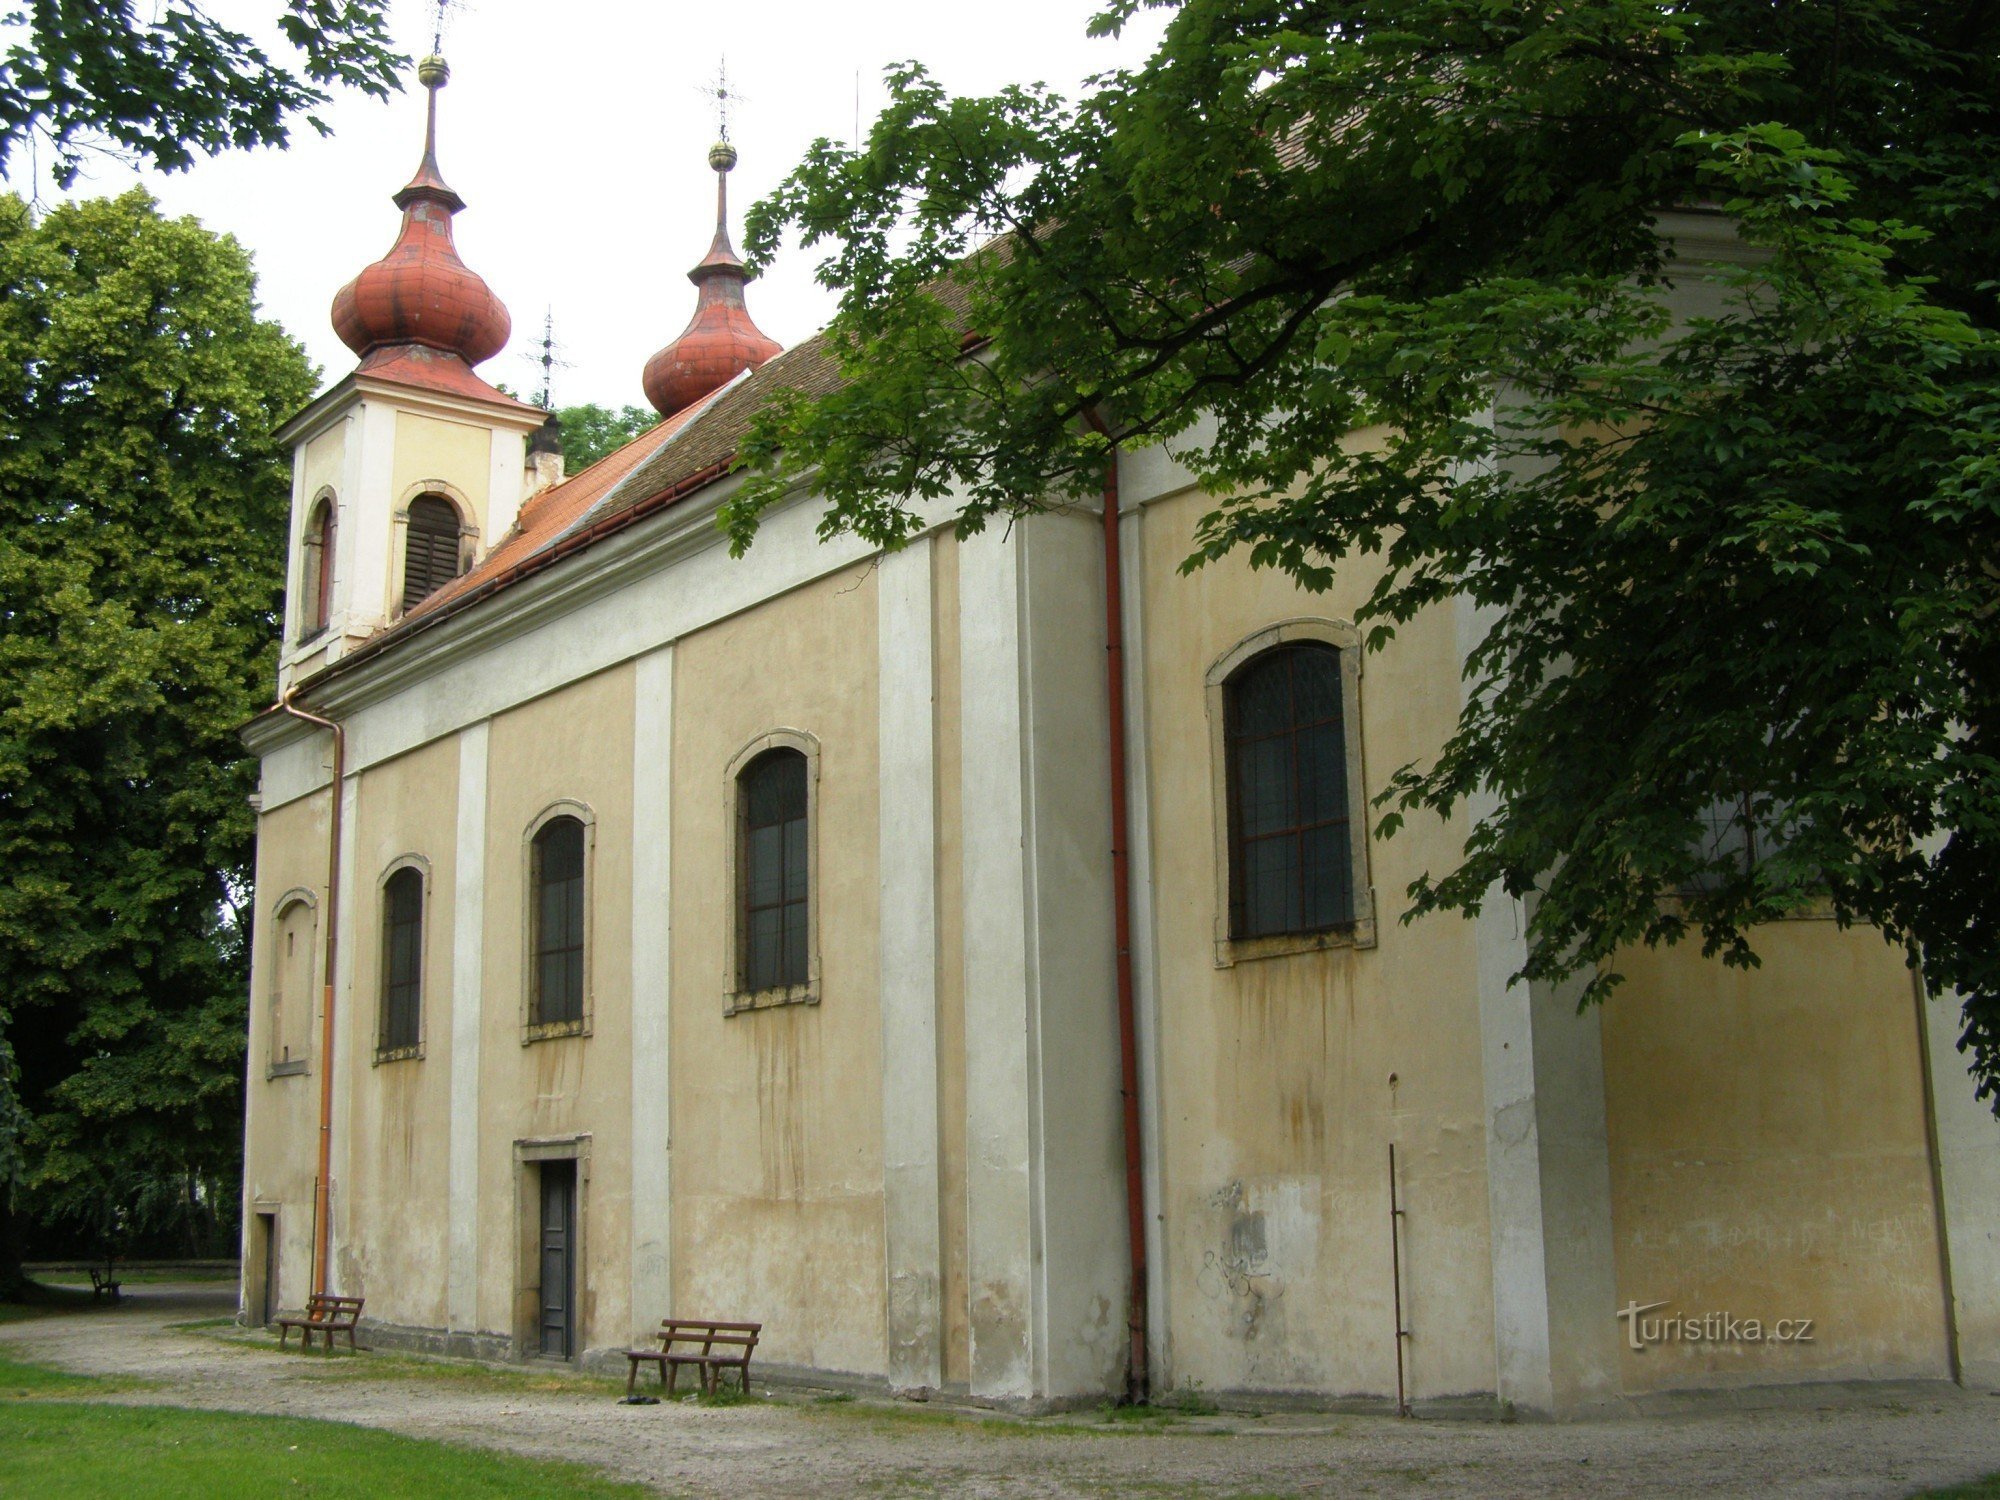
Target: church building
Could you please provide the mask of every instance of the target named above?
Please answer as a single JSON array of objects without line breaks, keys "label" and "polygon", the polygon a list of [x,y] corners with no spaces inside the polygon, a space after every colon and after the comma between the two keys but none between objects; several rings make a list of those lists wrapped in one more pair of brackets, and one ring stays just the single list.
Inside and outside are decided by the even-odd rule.
[{"label": "church building", "polygon": [[[508,341],[508,311],[452,245],[461,200],[437,167],[441,59],[424,60],[430,124],[393,248],[337,294],[332,318],[359,362],[291,421],[292,521],[278,702],[244,731],[261,764],[244,1197],[243,1319],[261,1324],[319,1291],[366,1297],[366,1344],[616,1369],[667,1315],[761,1322],[758,1376],[1037,1408],[1194,1387],[1212,1396],[1434,1410],[1580,1412],[1667,1390],[1857,1379],[2000,1381],[2000,1126],[1972,1096],[1948,997],[1932,1001],[1882,936],[1808,915],[1758,931],[1759,970],[1731,970],[1687,947],[1625,955],[1626,984],[1605,1008],[1578,1015],[1570,990],[1508,983],[1526,955],[1522,903],[1495,895],[1477,919],[1397,920],[1411,879],[1453,863],[1464,820],[1368,838],[1369,803],[1389,769],[1435,752],[1461,711],[1461,664],[1483,624],[1470,604],[1434,608],[1366,656],[1352,621],[1374,562],[1352,559],[1320,595],[1236,558],[1180,576],[1208,498],[1161,448],[1120,453],[1103,501],[958,538],[947,502],[900,551],[819,538],[810,490],[769,513],[749,554],[733,560],[715,523],[749,419],[774,390],[828,390],[843,377],[819,339],[782,351],[753,322],[725,195],[735,150],[716,144],[717,217],[687,326],[642,372],[658,426],[571,476],[548,418],[474,373]],[[1719,214],[1671,212],[1672,296],[1694,309],[1741,248]]]}]

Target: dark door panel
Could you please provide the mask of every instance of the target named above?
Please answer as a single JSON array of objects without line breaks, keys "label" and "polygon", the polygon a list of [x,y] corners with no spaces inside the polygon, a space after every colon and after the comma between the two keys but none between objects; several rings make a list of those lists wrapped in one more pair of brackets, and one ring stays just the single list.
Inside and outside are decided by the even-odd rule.
[{"label": "dark door panel", "polygon": [[541,1206],[540,1221],[540,1351],[543,1355],[566,1359],[572,1357],[574,1341],[574,1267],[576,1174],[574,1161],[546,1161],[540,1167]]}]

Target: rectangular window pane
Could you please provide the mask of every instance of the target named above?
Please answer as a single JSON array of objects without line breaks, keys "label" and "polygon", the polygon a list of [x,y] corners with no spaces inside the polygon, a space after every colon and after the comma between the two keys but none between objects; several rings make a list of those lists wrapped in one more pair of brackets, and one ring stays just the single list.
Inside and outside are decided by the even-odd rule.
[{"label": "rectangular window pane", "polygon": [[563,980],[564,992],[563,996],[562,1019],[570,1021],[581,1021],[583,1013],[583,953],[579,947],[564,954]]},{"label": "rectangular window pane", "polygon": [[542,1024],[562,1019],[561,1009],[564,972],[564,958],[560,953],[543,953],[537,960],[537,1002],[535,1019]]},{"label": "rectangular window pane", "polygon": [[580,956],[584,941],[583,880],[579,877],[566,881],[563,890],[563,946],[577,951]]},{"label": "rectangular window pane", "polygon": [[1301,650],[1292,653],[1296,722],[1303,725],[1324,721],[1337,721],[1341,718],[1340,670],[1338,654],[1328,650]]},{"label": "rectangular window pane", "polygon": [[1293,794],[1290,735],[1240,745],[1238,779],[1240,834],[1246,838],[1295,825],[1297,817]]},{"label": "rectangular window pane", "polygon": [[1289,675],[1282,661],[1268,661],[1250,672],[1237,687],[1234,694],[1235,717],[1234,734],[1251,737],[1280,732],[1289,727],[1292,722]]},{"label": "rectangular window pane", "polygon": [[1301,731],[1297,740],[1299,796],[1299,823],[1309,825],[1348,817],[1345,741],[1337,724],[1322,724]]},{"label": "rectangular window pane", "polygon": [[782,982],[780,978],[783,943],[783,907],[775,906],[750,913],[748,925],[747,986],[752,990],[770,988]]},{"label": "rectangular window pane", "polygon": [[783,972],[781,982],[790,985],[804,984],[807,978],[807,907],[801,900],[784,906],[783,951]]},{"label": "rectangular window pane", "polygon": [[1244,936],[1259,936],[1299,930],[1298,842],[1295,836],[1283,835],[1243,843]]},{"label": "rectangular window pane", "polygon": [[783,899],[789,902],[803,902],[807,894],[807,825],[805,819],[799,817],[783,825],[784,866]]},{"label": "rectangular window pane", "polygon": [[784,828],[782,824],[750,830],[747,841],[746,893],[749,906],[753,910],[773,905],[784,899]]},{"label": "rectangular window pane", "polygon": [[1351,853],[1348,824],[1341,822],[1307,830],[1301,837],[1303,868],[1303,930],[1319,930],[1347,923],[1352,917]]}]

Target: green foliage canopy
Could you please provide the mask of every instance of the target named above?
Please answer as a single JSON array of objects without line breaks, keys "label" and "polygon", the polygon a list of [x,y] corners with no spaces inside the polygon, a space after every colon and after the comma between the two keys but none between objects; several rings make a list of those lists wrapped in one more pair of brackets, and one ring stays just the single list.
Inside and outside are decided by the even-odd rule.
[{"label": "green foliage canopy", "polygon": [[395,72],[406,61],[389,46],[388,0],[287,0],[274,8],[276,29],[293,54],[282,63],[250,36],[222,23],[190,0],[157,0],[141,19],[132,0],[39,0],[0,7],[0,40],[14,38],[0,58],[0,175],[18,149],[35,138],[48,142],[58,184],[72,184],[86,149],[106,143],[167,172],[187,168],[197,156],[233,147],[286,144],[290,119],[301,111],[322,135],[328,128],[311,110],[327,101],[329,87],[351,87],[378,98],[399,87]]},{"label": "green foliage canopy", "polygon": [[289,466],[272,430],[311,395],[314,376],[301,348],[256,310],[250,258],[234,240],[162,215],[139,193],[61,206],[38,221],[17,197],[0,197],[0,1055],[10,1042],[20,1073],[14,1099],[0,1078],[0,1122],[19,1109],[13,1186],[33,1211],[91,1232],[191,1224],[232,1213],[240,1153],[253,775],[234,732],[271,697],[285,550]]},{"label": "green foliage canopy", "polygon": [[[1434,758],[1398,769],[1378,802],[1385,837],[1410,814],[1474,814],[1463,862],[1412,885],[1408,912],[1475,911],[1495,888],[1532,899],[1526,979],[1584,978],[1587,1001],[1610,993],[1621,948],[1693,938],[1731,964],[1754,965],[1756,926],[1818,900],[1920,954],[1932,987],[1959,989],[1975,1074],[2000,1108],[2000,415],[2000,8],[1898,0],[1163,0],[1166,37],[1144,66],[1098,78],[1073,102],[1034,86],[954,99],[914,63],[891,71],[891,102],[857,153],[825,140],[749,219],[752,256],[766,261],[789,232],[830,249],[819,276],[842,297],[830,335],[852,381],[827,396],[781,395],[752,434],[749,480],[724,518],[737,544],[803,475],[829,500],[822,526],[894,546],[917,526],[910,501],[963,494],[962,526],[1090,493],[1108,456],[1095,416],[1125,445],[1170,441],[1216,502],[1191,544],[1193,567],[1237,550],[1318,590],[1356,553],[1384,564],[1361,618],[1375,648],[1419,610],[1460,599],[1481,614],[1456,730]],[[1726,215],[1755,258],[1677,320],[1661,295],[1677,271],[1654,223],[1676,204]],[[1717,804],[1729,806],[1765,857],[1728,856],[1704,835]],[[1142,3],[1117,0],[1093,24],[1115,31]],[[1369,426],[1385,443],[1342,445]]]},{"label": "green foliage canopy", "polygon": [[628,405],[616,410],[592,402],[558,408],[555,413],[559,421],[566,472],[575,474],[656,426],[662,418],[650,408]]}]

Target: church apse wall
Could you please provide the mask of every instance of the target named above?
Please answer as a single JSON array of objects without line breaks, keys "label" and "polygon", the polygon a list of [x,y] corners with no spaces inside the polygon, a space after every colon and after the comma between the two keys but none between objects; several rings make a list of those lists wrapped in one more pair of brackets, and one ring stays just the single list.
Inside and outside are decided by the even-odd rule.
[{"label": "church apse wall", "polygon": [[[1604,1010],[1603,1038],[1619,1307],[1665,1304],[1620,1323],[1624,1385],[1633,1391],[1794,1379],[1946,1377],[1950,1373],[1916,1003],[1902,954],[1870,930],[1838,931],[1831,921],[1804,919],[1771,924],[1754,934],[1761,969],[1730,970],[1689,950],[1629,953],[1620,960],[1628,979]],[[1760,1336],[1685,1337],[1665,1320],[1713,1314],[1758,1321]],[[1775,1326],[1811,1319],[1809,1339],[1779,1341]]]}]

